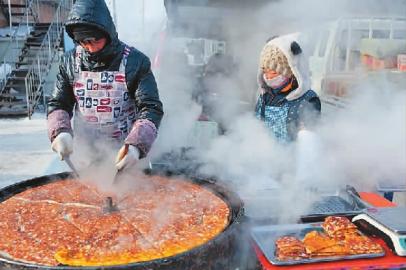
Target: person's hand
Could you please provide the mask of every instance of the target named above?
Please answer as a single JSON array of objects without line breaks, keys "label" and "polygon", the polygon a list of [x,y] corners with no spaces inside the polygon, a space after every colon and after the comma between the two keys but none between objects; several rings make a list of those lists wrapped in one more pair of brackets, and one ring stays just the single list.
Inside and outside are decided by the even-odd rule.
[{"label": "person's hand", "polygon": [[138,162],[140,154],[138,149],[134,146],[125,144],[127,145],[122,146],[118,153],[116,159],[116,166],[117,170],[120,170],[125,167],[130,167],[134,165]]},{"label": "person's hand", "polygon": [[64,160],[64,158],[70,155],[73,151],[73,139],[72,135],[66,132],[62,132],[56,136],[51,145],[52,150],[58,154],[61,160]]}]

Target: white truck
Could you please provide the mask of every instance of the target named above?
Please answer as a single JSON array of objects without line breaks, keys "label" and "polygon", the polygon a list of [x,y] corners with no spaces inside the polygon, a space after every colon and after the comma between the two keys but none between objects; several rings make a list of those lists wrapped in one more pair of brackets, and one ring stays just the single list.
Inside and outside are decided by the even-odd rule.
[{"label": "white truck", "polygon": [[[319,95],[323,103],[323,112],[333,112],[346,106],[350,100],[351,94],[358,89],[355,85],[362,80],[372,86],[376,82],[386,81],[386,87],[394,87],[399,90],[406,90],[406,17],[390,18],[378,18],[343,18],[332,23],[326,28],[318,31],[319,36],[309,59],[312,81],[312,87]],[[406,191],[405,179],[392,183],[388,181],[377,184],[377,190],[391,197],[395,191]]]},{"label": "white truck", "polygon": [[322,28],[317,31],[318,38],[310,57],[309,61],[312,79],[312,87],[320,96],[324,103],[336,106],[344,106],[346,99],[353,89],[352,87],[359,79],[364,80],[373,80],[378,74],[383,75],[390,81],[395,83],[400,89],[406,89],[406,72],[397,67],[397,58],[403,57],[406,52],[406,17],[384,18],[350,17],[352,18],[342,18],[329,24],[327,28]]}]

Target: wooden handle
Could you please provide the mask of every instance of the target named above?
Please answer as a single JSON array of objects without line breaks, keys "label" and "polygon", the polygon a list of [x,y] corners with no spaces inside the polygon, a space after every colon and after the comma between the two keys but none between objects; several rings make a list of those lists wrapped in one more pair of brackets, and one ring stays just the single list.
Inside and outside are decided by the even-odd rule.
[{"label": "wooden handle", "polygon": [[120,149],[118,156],[118,161],[122,160],[125,156],[126,154],[127,156],[129,146],[130,145],[126,144]]}]

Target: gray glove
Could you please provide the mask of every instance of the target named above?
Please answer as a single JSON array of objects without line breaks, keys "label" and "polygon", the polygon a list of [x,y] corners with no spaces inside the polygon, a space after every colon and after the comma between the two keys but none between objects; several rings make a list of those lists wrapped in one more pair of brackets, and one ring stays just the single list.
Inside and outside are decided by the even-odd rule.
[{"label": "gray glove", "polygon": [[62,132],[56,136],[51,145],[52,150],[58,154],[61,160],[64,160],[64,158],[70,155],[73,151],[73,138],[71,134],[64,132]]}]

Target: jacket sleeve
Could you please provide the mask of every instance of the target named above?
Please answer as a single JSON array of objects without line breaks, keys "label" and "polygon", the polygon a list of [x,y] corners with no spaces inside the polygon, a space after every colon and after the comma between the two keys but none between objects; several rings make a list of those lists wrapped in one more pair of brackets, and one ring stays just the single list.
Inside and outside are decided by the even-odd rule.
[{"label": "jacket sleeve", "polygon": [[130,93],[134,99],[137,113],[137,120],[134,124],[125,142],[136,146],[140,150],[141,158],[146,156],[156,138],[158,129],[163,115],[163,107],[159,97],[158,88],[153,74],[151,70],[151,64],[149,58],[135,50],[130,55],[126,67],[126,71],[127,85]]},{"label": "jacket sleeve", "polygon": [[304,101],[300,107],[299,105],[299,125],[305,128],[305,129],[312,130],[316,127],[319,122],[321,114],[321,104],[320,100],[318,96],[314,96],[309,99]]},{"label": "jacket sleeve", "polygon": [[[159,95],[156,81],[151,69],[151,64],[149,59],[145,56],[141,54],[136,61],[136,63],[129,63],[129,76],[125,76],[129,78],[127,81],[127,85],[130,93],[133,93],[137,109],[138,119],[147,119],[154,123],[157,129],[160,124],[163,114],[163,107],[159,97]],[[129,61],[132,59],[130,57]]]},{"label": "jacket sleeve", "polygon": [[73,92],[73,75],[72,71],[73,67],[73,63],[72,50],[61,57],[61,60],[59,64],[59,69],[56,80],[55,88],[48,102],[48,134],[51,141],[61,132],[68,132],[72,134],[72,129],[71,125],[70,120],[73,114],[73,109],[76,101]]}]

